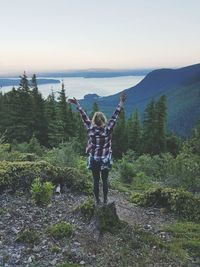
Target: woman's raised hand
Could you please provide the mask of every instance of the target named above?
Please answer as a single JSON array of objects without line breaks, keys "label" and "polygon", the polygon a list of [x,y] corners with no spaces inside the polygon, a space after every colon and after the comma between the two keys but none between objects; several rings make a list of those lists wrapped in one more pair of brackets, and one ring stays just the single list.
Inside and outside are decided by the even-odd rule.
[{"label": "woman's raised hand", "polygon": [[124,92],[122,92],[120,96],[120,102],[124,103],[126,99],[126,96]]},{"label": "woman's raised hand", "polygon": [[68,102],[73,104],[78,105],[79,103],[75,97],[72,98],[74,99],[68,99]]}]

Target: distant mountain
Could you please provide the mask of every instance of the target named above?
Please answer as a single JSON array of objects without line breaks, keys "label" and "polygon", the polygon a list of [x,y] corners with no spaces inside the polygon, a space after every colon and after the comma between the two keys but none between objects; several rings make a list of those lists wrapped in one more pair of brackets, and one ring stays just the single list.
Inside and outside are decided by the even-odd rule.
[{"label": "distant mountain", "polygon": [[75,77],[94,78],[102,78],[111,77],[130,76],[143,76],[150,72],[153,69],[138,69],[126,70],[122,70],[102,69],[87,69],[89,70],[85,70],[65,71],[55,72],[43,73],[39,73],[39,76],[44,77],[61,77],[59,78],[66,77]]},{"label": "distant mountain", "polygon": [[[0,88],[6,86],[18,86],[20,81],[20,79],[14,79],[0,78]],[[42,79],[41,78],[37,79],[38,86],[39,85],[45,84],[60,83],[60,81],[56,79]]]},{"label": "distant mountain", "polygon": [[[144,111],[147,104],[152,98],[156,100],[161,95],[165,94],[167,98],[168,118],[168,128],[172,131],[182,136],[188,136],[191,134],[191,130],[195,125],[200,116],[200,63],[195,65],[189,66],[177,69],[161,69],[155,70],[147,74],[143,80],[135,86],[125,90],[127,98],[125,109],[126,115],[128,116],[137,108],[142,120]],[[94,101],[97,102],[102,111],[106,113],[109,117],[111,115],[115,106],[118,102],[120,93],[105,97],[97,97],[95,94],[95,99],[85,97],[84,99],[79,102],[90,112]]]}]

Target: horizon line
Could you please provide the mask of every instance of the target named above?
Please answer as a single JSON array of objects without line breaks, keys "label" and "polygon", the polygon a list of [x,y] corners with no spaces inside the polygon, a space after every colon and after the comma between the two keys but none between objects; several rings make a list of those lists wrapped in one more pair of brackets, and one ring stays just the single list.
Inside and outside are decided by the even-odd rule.
[{"label": "horizon line", "polygon": [[29,75],[38,74],[36,75],[47,74],[65,74],[63,73],[69,74],[75,72],[88,72],[92,71],[97,72],[117,72],[122,71],[120,72],[133,71],[137,71],[135,72],[144,71],[151,71],[159,69],[177,69],[191,66],[200,64],[200,63],[194,63],[196,64],[182,65],[177,65],[169,67],[162,66],[152,67],[124,68],[101,68],[103,67],[97,68],[99,67],[83,68],[61,69],[49,70],[45,69],[41,70],[22,70],[8,71],[3,74],[0,74],[0,78],[12,77],[10,76],[12,75],[17,76],[21,75],[18,73],[22,73],[27,72],[31,74]]}]

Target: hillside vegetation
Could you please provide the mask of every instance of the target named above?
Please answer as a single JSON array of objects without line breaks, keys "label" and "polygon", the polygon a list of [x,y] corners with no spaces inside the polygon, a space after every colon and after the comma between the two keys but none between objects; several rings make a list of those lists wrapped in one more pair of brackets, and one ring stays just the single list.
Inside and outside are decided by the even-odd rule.
[{"label": "hillside vegetation", "polygon": [[[148,102],[152,99],[157,100],[161,95],[165,95],[167,100],[168,118],[168,123],[167,125],[169,130],[175,133],[186,137],[191,135],[191,131],[197,122],[200,115],[200,64],[194,65],[178,69],[161,69],[155,70],[146,75],[144,79],[134,87],[125,90],[127,97],[127,102],[125,107],[126,117],[129,117],[131,113],[137,109],[140,117],[142,120],[145,108]],[[82,100],[81,103],[88,111],[92,111],[92,101],[97,102],[101,110],[105,112],[109,116],[112,112],[112,107],[117,104],[120,93],[114,95],[92,99],[91,98]]]}]

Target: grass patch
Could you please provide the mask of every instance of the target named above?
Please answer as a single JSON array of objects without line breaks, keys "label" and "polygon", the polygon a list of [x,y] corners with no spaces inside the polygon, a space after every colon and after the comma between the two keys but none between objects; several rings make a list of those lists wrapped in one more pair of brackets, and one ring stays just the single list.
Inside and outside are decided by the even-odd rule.
[{"label": "grass patch", "polygon": [[19,242],[32,244],[39,240],[39,236],[37,232],[35,230],[31,229],[26,229],[22,231],[21,231],[17,237],[15,241],[21,243]]},{"label": "grass patch", "polygon": [[89,197],[85,202],[84,200],[84,203],[77,207],[72,211],[77,212],[81,212],[81,213],[84,217],[85,219],[89,220],[93,217],[94,213],[94,202],[93,198]]},{"label": "grass patch", "polygon": [[60,222],[55,224],[49,227],[48,227],[47,231],[49,235],[56,239],[61,239],[66,237],[70,237],[72,235],[73,231],[73,226],[69,223],[62,221]]},{"label": "grass patch", "polygon": [[6,214],[7,210],[4,208],[0,208],[0,215]]},{"label": "grass patch", "polygon": [[163,228],[164,231],[170,233],[172,237],[171,241],[167,244],[167,246],[173,254],[174,254],[184,260],[192,258],[194,259],[196,263],[200,264],[200,224],[189,222],[181,222],[167,226]]},{"label": "grass patch", "polygon": [[112,189],[118,190],[119,192],[128,193],[130,194],[131,193],[130,184],[127,184],[123,183],[116,179],[111,179],[111,180],[110,184]]}]

